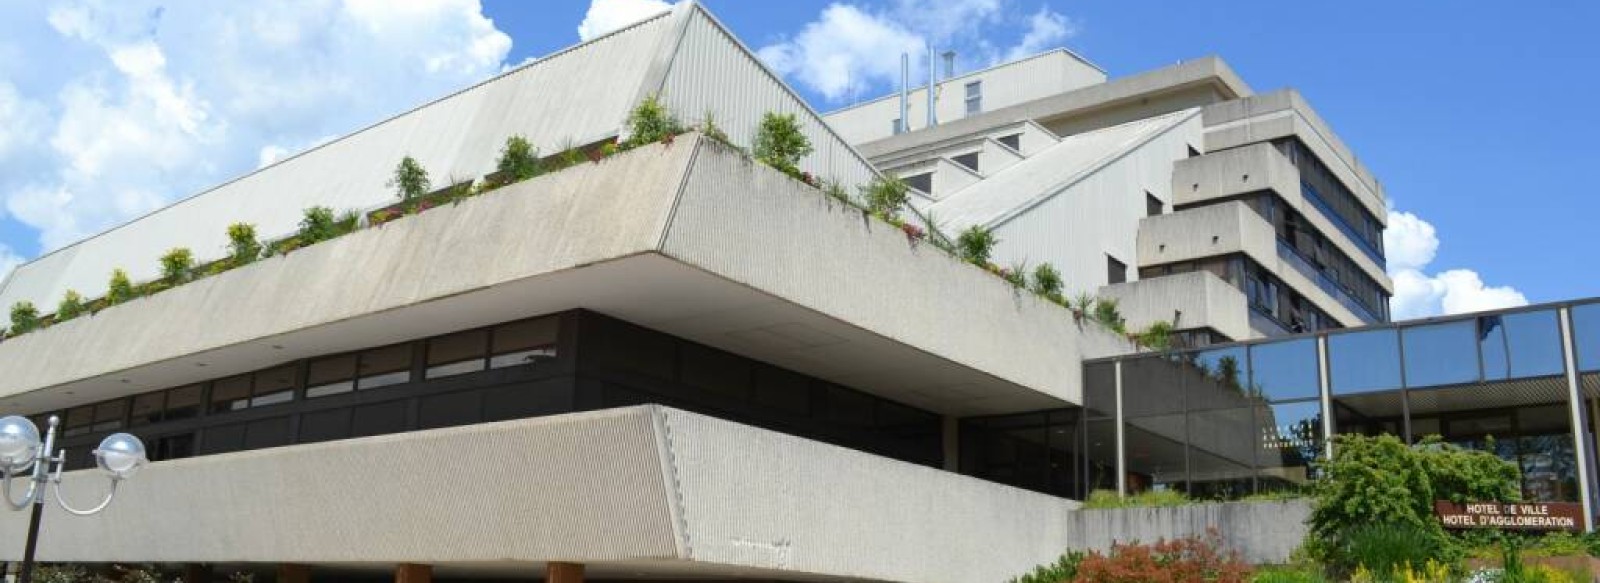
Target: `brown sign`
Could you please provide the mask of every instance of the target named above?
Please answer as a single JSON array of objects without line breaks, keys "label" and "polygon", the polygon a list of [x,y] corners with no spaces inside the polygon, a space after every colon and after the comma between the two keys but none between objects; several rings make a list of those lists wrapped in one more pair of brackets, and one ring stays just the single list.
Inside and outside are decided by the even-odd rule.
[{"label": "brown sign", "polygon": [[1458,504],[1446,501],[1435,501],[1435,512],[1444,527],[1452,529],[1483,529],[1582,532],[1585,524],[1582,505],[1578,503],[1474,503]]}]

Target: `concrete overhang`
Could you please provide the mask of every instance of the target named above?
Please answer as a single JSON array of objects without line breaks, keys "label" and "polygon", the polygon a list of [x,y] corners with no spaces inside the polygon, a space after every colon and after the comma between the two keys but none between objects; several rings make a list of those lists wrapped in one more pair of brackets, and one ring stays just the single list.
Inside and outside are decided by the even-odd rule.
[{"label": "concrete overhang", "polygon": [[899,135],[858,145],[857,150],[870,159],[876,160],[897,152],[938,144],[1001,126],[1027,121],[1042,123],[1046,120],[1085,115],[1202,87],[1208,87],[1227,100],[1252,95],[1251,89],[1220,57],[1208,56],[1155,70],[999,109],[986,113],[941,124],[933,128]]},{"label": "concrete overhang", "polygon": [[1387,222],[1386,194],[1381,184],[1376,178],[1310,106],[1298,92],[1291,88],[1210,105],[1202,109],[1202,118],[1206,128],[1205,146],[1207,151],[1222,150],[1252,143],[1290,137],[1296,137],[1311,150],[1382,224]]},{"label": "concrete overhang", "polygon": [[1234,340],[1247,340],[1256,336],[1251,327],[1247,299],[1240,290],[1208,271],[1195,271],[1186,273],[1156,277],[1102,287],[1099,292],[1101,296],[1116,299],[1129,329],[1141,330],[1158,321],[1170,322],[1177,330],[1209,328]]},{"label": "concrete overhang", "polygon": [[[156,462],[119,487],[118,500],[93,519],[71,516],[48,504],[37,556],[45,562],[214,563],[229,565],[296,563],[335,571],[390,571],[397,562],[432,564],[441,576],[530,576],[548,561],[585,563],[588,577],[599,579],[666,578],[943,582],[1000,581],[1052,559],[1085,535],[1072,519],[1075,502],[687,412],[652,405]],[[15,562],[21,553],[28,513],[6,512],[0,520],[0,558]],[[105,480],[96,470],[66,473],[62,486],[75,501],[104,493]]]},{"label": "concrete overhang", "polygon": [[1180,207],[1232,198],[1251,193],[1266,191],[1274,192],[1283,203],[1296,210],[1366,274],[1388,292],[1393,294],[1393,283],[1383,267],[1364,252],[1357,242],[1334,224],[1333,219],[1314,205],[1304,194],[1298,168],[1271,143],[1261,142],[1176,161],[1172,181],[1174,205]]},{"label": "concrete overhang", "polygon": [[1249,257],[1344,326],[1351,327],[1374,323],[1370,318],[1358,316],[1352,300],[1337,297],[1330,289],[1331,284],[1318,280],[1308,265],[1281,250],[1272,225],[1242,202],[1234,201],[1141,219],[1138,237],[1139,267],[1148,267],[1220,256],[1242,254]]},{"label": "concrete overhang", "polygon": [[390,343],[581,307],[944,414],[965,415],[1041,409],[1081,402],[1081,351],[1113,343],[1108,332],[1075,323],[1070,313],[1011,286],[783,175],[691,133],[671,145],[654,145],[552,174],[204,279],[0,343],[0,410],[33,413],[240,373],[292,360]]}]

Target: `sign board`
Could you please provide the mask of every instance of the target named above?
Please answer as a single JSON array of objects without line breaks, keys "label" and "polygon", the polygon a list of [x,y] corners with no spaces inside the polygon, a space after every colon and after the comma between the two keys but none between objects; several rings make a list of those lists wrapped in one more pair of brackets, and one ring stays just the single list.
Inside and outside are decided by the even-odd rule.
[{"label": "sign board", "polygon": [[1443,527],[1451,529],[1488,529],[1534,531],[1557,531],[1580,532],[1584,530],[1585,523],[1582,506],[1578,503],[1498,503],[1494,502],[1458,504],[1446,501],[1435,501],[1435,512]]}]

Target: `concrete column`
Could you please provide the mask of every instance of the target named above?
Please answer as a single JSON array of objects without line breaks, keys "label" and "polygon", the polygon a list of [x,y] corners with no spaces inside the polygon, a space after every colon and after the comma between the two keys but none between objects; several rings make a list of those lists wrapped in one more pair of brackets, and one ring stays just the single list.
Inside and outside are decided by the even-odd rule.
[{"label": "concrete column", "polygon": [[1325,459],[1331,460],[1333,453],[1333,439],[1334,431],[1333,420],[1334,412],[1331,397],[1331,380],[1329,375],[1328,338],[1326,334],[1316,336],[1319,378],[1319,391],[1322,414],[1321,430],[1324,441],[1323,455]]},{"label": "concrete column", "polygon": [[182,582],[187,583],[209,583],[212,579],[212,569],[210,565],[198,563],[188,563],[183,566]]},{"label": "concrete column", "polygon": [[309,583],[310,579],[310,570],[307,565],[283,563],[278,565],[276,579],[277,583]]},{"label": "concrete column", "polygon": [[432,569],[431,565],[408,563],[403,563],[396,566],[395,575],[395,583],[431,583],[432,577]]},{"label": "concrete column", "polygon": [[1580,496],[1585,516],[1585,531],[1594,532],[1593,484],[1594,454],[1589,437],[1589,430],[1585,413],[1584,398],[1577,370],[1576,353],[1571,326],[1570,312],[1568,308],[1560,308],[1558,313],[1561,335],[1565,373],[1568,389],[1569,408],[1574,441]]},{"label": "concrete column", "polygon": [[546,583],[584,583],[584,565],[579,563],[549,562],[546,566]]},{"label": "concrete column", "polygon": [[1114,378],[1115,410],[1113,418],[1114,422],[1116,487],[1119,496],[1127,495],[1126,472],[1126,450],[1123,411],[1123,403],[1122,360],[1117,360],[1114,364]]}]

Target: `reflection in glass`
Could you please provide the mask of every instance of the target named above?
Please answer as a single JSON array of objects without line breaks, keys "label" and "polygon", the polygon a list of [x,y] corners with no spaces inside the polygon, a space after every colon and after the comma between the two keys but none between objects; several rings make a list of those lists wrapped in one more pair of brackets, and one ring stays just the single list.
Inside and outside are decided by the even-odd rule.
[{"label": "reflection in glass", "polygon": [[1397,389],[1401,387],[1398,334],[1392,329],[1380,329],[1368,331],[1332,334],[1327,337],[1331,388],[1334,394],[1349,394]]},{"label": "reflection in glass", "polygon": [[1180,359],[1162,356],[1126,360],[1122,366],[1126,480],[1129,494],[1148,490],[1185,489],[1187,476],[1183,379],[1186,367],[1192,375],[1194,368],[1180,366]]},{"label": "reflection in glass", "polygon": [[1302,338],[1293,340],[1258,344],[1250,347],[1251,359],[1252,385],[1257,392],[1269,400],[1276,401],[1318,397],[1320,392],[1315,338]]},{"label": "reflection in glass", "polygon": [[1563,361],[1557,311],[1545,310],[1482,317],[1478,319],[1479,336],[1485,379],[1492,380],[1555,375],[1563,373]]},{"label": "reflection in glass", "polygon": [[1289,403],[1257,406],[1255,422],[1261,440],[1257,460],[1259,468],[1258,490],[1271,491],[1299,488],[1307,484],[1313,476],[1311,465],[1323,452],[1324,442],[1322,438],[1322,416],[1320,403],[1314,400]]},{"label": "reflection in glass", "polygon": [[1084,407],[1088,415],[1092,418],[1110,418],[1115,416],[1115,363],[1107,362],[1085,364],[1084,369]]},{"label": "reflection in glass", "polygon": [[962,473],[1014,486],[1065,497],[1082,498],[1084,494],[1081,436],[1078,423],[1082,411],[1074,409],[965,419],[962,423],[960,464]]},{"label": "reflection in glass", "polygon": [[1600,303],[1591,303],[1572,307],[1569,312],[1572,324],[1572,331],[1579,369],[1583,371],[1600,371]]},{"label": "reflection in glass", "polygon": [[1574,501],[1578,500],[1576,458],[1573,450],[1570,411],[1566,405],[1566,388],[1563,382],[1542,379],[1504,382],[1482,385],[1411,391],[1408,396],[1414,434],[1418,437],[1437,434],[1446,442],[1466,448],[1491,452],[1518,465],[1522,471],[1523,498],[1532,501]]},{"label": "reflection in glass", "polygon": [[559,319],[553,317],[504,324],[493,329],[489,368],[499,368],[546,361],[555,358]]},{"label": "reflection in glass", "polygon": [[388,347],[369,350],[361,353],[358,358],[359,365],[356,385],[358,389],[369,389],[409,382],[411,378],[411,345],[401,344]]},{"label": "reflection in glass", "polygon": [[488,337],[486,330],[475,330],[431,339],[427,342],[427,368],[424,376],[430,379],[484,370],[486,364],[485,359]]},{"label": "reflection in glass", "polygon": [[1402,331],[1406,386],[1411,387],[1426,387],[1471,382],[1479,379],[1479,364],[1475,337],[1476,328],[1474,319],[1407,327]]},{"label": "reflection in glass", "polygon": [[356,354],[347,354],[318,360],[311,361],[308,366],[306,397],[312,398],[354,391],[354,380],[356,372]]}]

